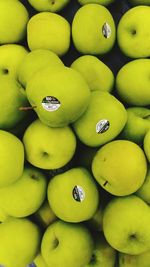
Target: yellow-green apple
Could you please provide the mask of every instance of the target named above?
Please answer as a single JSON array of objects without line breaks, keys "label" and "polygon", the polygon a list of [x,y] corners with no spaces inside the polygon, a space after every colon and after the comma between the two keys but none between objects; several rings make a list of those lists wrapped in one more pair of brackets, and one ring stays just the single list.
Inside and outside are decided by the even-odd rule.
[{"label": "yellow-green apple", "polygon": [[0,240],[1,238],[0,247],[0,262],[2,266],[13,267],[11,266],[20,267],[26,267],[29,263],[33,261],[38,251],[40,243],[40,232],[38,227],[33,223],[27,219],[8,218],[6,221],[0,224]]},{"label": "yellow-green apple", "polygon": [[48,266],[59,267],[78,267],[85,266],[89,261],[92,255],[93,248],[94,244],[93,245],[93,240],[89,231],[83,225],[79,224],[73,224],[60,221],[56,221],[51,225],[49,226],[44,234],[42,241],[41,248],[42,255],[44,259]]},{"label": "yellow-green apple", "polygon": [[24,148],[22,143],[17,137],[10,133],[2,130],[0,130],[0,153],[1,157],[0,164],[0,187],[8,186],[9,185],[18,180],[21,176],[23,172],[24,160]]},{"label": "yellow-green apple", "polygon": [[137,59],[128,63],[121,68],[117,75],[116,80],[116,84],[117,92],[120,98],[126,103],[130,105],[141,106],[146,106],[150,104],[150,93],[149,89],[150,85],[149,75],[150,63],[150,59]]},{"label": "yellow-green apple", "polygon": [[82,168],[74,168],[62,173],[64,174],[57,175],[50,180],[48,187],[48,200],[51,208],[57,217],[65,221],[70,222],[79,222],[88,220],[93,217],[98,207],[99,201],[99,195],[97,187],[94,180],[91,175],[86,169]]},{"label": "yellow-green apple", "polygon": [[10,216],[6,214],[2,208],[0,206],[0,223],[3,222],[9,218],[7,217],[11,217]]},{"label": "yellow-green apple", "polygon": [[36,212],[42,204],[46,196],[46,177],[39,170],[32,167],[26,167],[23,172],[23,175],[17,181],[10,185],[6,187],[1,188],[0,191],[0,206],[6,214],[15,217],[25,217],[30,215]]},{"label": "yellow-green apple", "polygon": [[43,227],[47,227],[55,221],[57,220],[57,217],[56,216],[50,207],[48,201],[45,201],[44,203],[35,214],[36,221],[38,221]]},{"label": "yellow-green apple", "polygon": [[52,68],[53,71],[53,68],[58,68],[64,66],[63,62],[62,62],[56,54],[49,50],[39,49],[35,50],[34,50],[27,55],[22,62],[19,67],[18,79],[23,86],[26,87],[27,81],[38,71],[46,67]]},{"label": "yellow-green apple", "polygon": [[[34,261],[35,266],[34,264],[33,267],[48,267],[48,266],[45,262],[41,254],[38,254]],[[32,265],[30,266],[32,267]]]},{"label": "yellow-green apple", "polygon": [[32,106],[36,106],[35,110],[37,114],[41,121],[51,127],[62,127],[67,125],[77,120],[86,110],[88,106],[90,99],[91,94],[90,89],[88,85],[82,76],[77,71],[70,68],[64,67],[59,69],[53,69],[48,67],[39,71],[32,77],[27,84],[27,96],[31,105]]},{"label": "yellow-green apple", "polygon": [[24,60],[28,53],[28,51],[23,46],[15,44],[8,44],[4,45],[1,45],[0,48],[0,80],[2,76],[11,76],[17,80],[18,73],[19,71],[20,65]]},{"label": "yellow-green apple", "polygon": [[[150,0],[129,0],[129,1],[133,6],[142,5],[150,5]],[[143,267],[145,267],[144,265]]]},{"label": "yellow-green apple", "polygon": [[60,56],[64,55],[68,50],[70,45],[70,25],[67,20],[63,17],[57,14],[49,12],[41,12],[31,17],[31,18],[28,23],[27,28],[27,33],[28,45],[30,49],[31,50],[42,49],[46,49],[50,50],[54,52]]},{"label": "yellow-green apple", "polygon": [[25,37],[26,31],[26,26],[29,19],[28,11],[27,10],[23,4],[19,1],[5,0],[1,0],[0,3],[0,44],[15,43],[20,41]]},{"label": "yellow-green apple", "polygon": [[[150,34],[149,30],[150,20],[150,6],[146,6],[142,5],[144,6],[139,6],[129,9],[122,17],[119,23],[117,33],[118,44],[122,52],[127,56],[133,58],[142,58],[149,57],[150,55],[150,48],[149,44],[150,40]],[[138,80],[138,74],[136,73],[137,82]],[[137,20],[137,18],[140,18],[140,21]],[[135,77],[135,72],[134,75]]]},{"label": "yellow-green apple", "polygon": [[119,101],[112,95],[107,92],[95,91],[91,95],[91,100],[86,112],[73,124],[74,129],[80,141],[89,146],[93,147],[97,147],[104,144],[113,139],[121,132],[124,127],[127,120],[127,113],[123,104]]},{"label": "yellow-green apple", "polygon": [[108,66],[107,66],[101,61],[96,57],[91,55],[85,55],[78,58],[72,63],[71,67],[74,69],[75,69],[81,73],[89,85],[91,91],[99,90],[102,91],[106,91],[110,92],[112,90],[114,83],[114,76],[112,72],[109,68]]},{"label": "yellow-green apple", "polygon": [[70,0],[56,0],[58,1],[52,0],[28,0],[28,1],[34,9],[41,12],[44,11],[57,12],[61,10],[68,4]]},{"label": "yellow-green apple", "polygon": [[148,169],[147,174],[145,180],[143,184],[136,193],[136,195],[137,195],[141,198],[146,202],[149,204],[150,204],[150,192],[149,194],[150,190],[150,167],[148,164]]},{"label": "yellow-green apple", "polygon": [[94,239],[94,248],[92,256],[90,262],[84,267],[114,267],[115,265],[116,257],[116,253],[115,249],[112,248],[107,242],[104,237],[102,233],[97,233],[99,234],[95,234]]},{"label": "yellow-green apple", "polygon": [[150,259],[150,250],[147,251],[138,255],[131,255],[123,253],[119,253],[119,267],[149,267]]},{"label": "yellow-green apple", "polygon": [[77,50],[83,54],[102,55],[110,51],[112,48],[115,42],[116,34],[115,24],[112,16],[110,12],[103,6],[96,4],[87,4],[80,8],[75,15],[72,26],[72,35],[74,44]]},{"label": "yellow-green apple", "polygon": [[150,161],[150,129],[146,134],[144,138],[144,140],[143,144],[145,153],[149,163]]},{"label": "yellow-green apple", "polygon": [[150,249],[150,226],[149,222],[150,218],[150,208],[143,200],[138,197],[134,195],[123,197],[117,197],[110,201],[110,202],[106,207],[104,211],[103,222],[103,228],[106,239],[111,246],[117,250],[124,253],[133,255],[137,255],[141,253],[145,252]]},{"label": "yellow-green apple", "polygon": [[114,0],[78,0],[78,2],[82,5],[90,4],[93,3],[102,5],[106,6],[112,3]]},{"label": "yellow-green apple", "polygon": [[23,141],[26,155],[26,159],[33,165],[42,169],[53,169],[60,168],[69,162],[73,156],[75,152],[76,146],[76,138],[71,128],[67,126],[60,128],[51,128],[47,126],[38,120],[32,122],[26,130],[23,137]]},{"label": "yellow-green apple", "polygon": [[132,107],[127,109],[127,122],[122,132],[121,133],[121,137],[124,139],[126,139],[134,142],[138,144],[142,144],[144,139],[145,135],[150,128],[150,109],[142,107]]},{"label": "yellow-green apple", "polygon": [[123,196],[131,194],[138,190],[144,182],[146,176],[147,168],[147,164],[145,155],[142,149],[138,145],[133,142],[125,140],[116,140],[106,144],[101,148],[99,149],[94,158],[92,164],[92,168],[93,174],[98,183],[107,191],[112,194],[118,196]]}]

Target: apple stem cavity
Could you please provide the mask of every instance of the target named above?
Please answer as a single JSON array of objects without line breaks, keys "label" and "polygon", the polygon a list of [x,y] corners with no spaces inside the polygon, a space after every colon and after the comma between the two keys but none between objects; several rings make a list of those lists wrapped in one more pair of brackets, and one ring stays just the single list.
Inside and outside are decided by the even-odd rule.
[{"label": "apple stem cavity", "polygon": [[19,107],[19,110],[24,111],[32,110],[38,107],[36,106],[31,106],[27,107]]}]

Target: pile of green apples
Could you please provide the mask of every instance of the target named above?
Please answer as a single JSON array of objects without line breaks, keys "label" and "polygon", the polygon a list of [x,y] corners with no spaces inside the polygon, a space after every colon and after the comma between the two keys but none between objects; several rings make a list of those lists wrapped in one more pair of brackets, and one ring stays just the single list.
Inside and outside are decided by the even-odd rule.
[{"label": "pile of green apples", "polygon": [[[150,267],[150,108],[150,0],[130,0],[128,4],[129,8],[121,17],[118,23],[115,22],[110,9],[117,7],[115,0],[76,0],[77,9],[70,24],[61,11],[66,9],[71,15],[73,11],[72,4],[76,1],[62,0],[0,0],[0,267],[145,267]],[[105,63],[104,56],[116,47],[126,60],[126,64],[120,68],[116,75]],[[65,64],[65,55],[71,55],[72,51],[76,56],[70,65]]]}]

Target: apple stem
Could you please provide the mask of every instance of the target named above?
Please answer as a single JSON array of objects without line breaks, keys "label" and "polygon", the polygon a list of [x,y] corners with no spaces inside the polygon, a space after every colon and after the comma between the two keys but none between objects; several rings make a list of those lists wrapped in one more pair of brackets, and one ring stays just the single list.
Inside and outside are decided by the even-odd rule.
[{"label": "apple stem", "polygon": [[108,184],[108,181],[107,181],[102,185],[105,186]]},{"label": "apple stem", "polygon": [[32,110],[38,107],[36,106],[31,106],[27,107],[20,107],[19,110],[23,111]]},{"label": "apple stem", "polygon": [[149,114],[145,116],[144,115],[143,119],[146,119],[150,117],[150,114]]}]

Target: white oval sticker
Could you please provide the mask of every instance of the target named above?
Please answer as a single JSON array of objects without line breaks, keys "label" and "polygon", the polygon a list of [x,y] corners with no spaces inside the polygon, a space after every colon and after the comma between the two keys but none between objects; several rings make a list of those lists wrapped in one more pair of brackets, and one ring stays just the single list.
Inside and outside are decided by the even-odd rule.
[{"label": "white oval sticker", "polygon": [[56,98],[52,96],[46,96],[42,101],[42,107],[46,110],[50,112],[51,112],[55,111],[59,109],[61,105],[60,101]]},{"label": "white oval sticker", "polygon": [[73,197],[76,201],[81,202],[85,199],[85,193],[82,187],[78,185],[77,185],[73,188],[72,195],[73,193]]},{"label": "white oval sticker", "polygon": [[105,132],[109,129],[110,125],[109,121],[106,119],[102,119],[104,120],[100,120],[96,125],[96,133],[101,134],[99,133],[104,133]]}]

